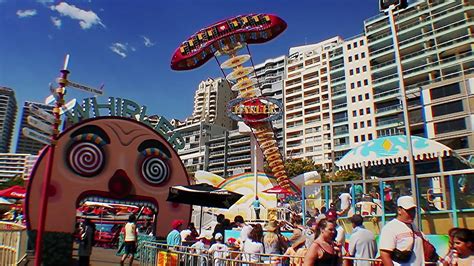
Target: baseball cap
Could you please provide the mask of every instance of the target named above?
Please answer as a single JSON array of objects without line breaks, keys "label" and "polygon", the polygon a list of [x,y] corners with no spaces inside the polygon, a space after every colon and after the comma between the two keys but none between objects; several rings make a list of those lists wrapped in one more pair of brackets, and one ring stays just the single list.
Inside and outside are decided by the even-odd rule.
[{"label": "baseball cap", "polygon": [[181,220],[173,220],[171,224],[171,225],[173,229],[177,229],[178,227],[183,225],[183,221]]},{"label": "baseball cap", "polygon": [[214,237],[216,240],[222,240],[223,239],[223,235],[220,233],[216,233]]},{"label": "baseball cap", "polygon": [[400,207],[401,207],[406,210],[416,207],[416,205],[414,202],[414,201],[413,197],[409,196],[402,196],[397,199],[397,206]]}]

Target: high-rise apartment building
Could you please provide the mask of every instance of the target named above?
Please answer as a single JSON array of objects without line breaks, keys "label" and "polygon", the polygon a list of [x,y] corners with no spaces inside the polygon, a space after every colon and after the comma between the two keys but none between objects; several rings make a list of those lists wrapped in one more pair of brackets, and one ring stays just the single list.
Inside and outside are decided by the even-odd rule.
[{"label": "high-rise apartment building", "polygon": [[14,91],[12,89],[4,87],[0,87],[0,153],[7,153],[10,151],[14,129],[17,110],[17,104]]},{"label": "high-rise apartment building", "polygon": [[[227,177],[246,172],[254,172],[256,166],[259,171],[263,170],[263,156],[260,151],[255,139],[248,134],[241,133],[237,130],[232,130],[230,131],[226,131],[224,134],[211,136],[206,145],[209,149],[208,158],[208,171],[223,177]],[[256,149],[254,148],[256,144]]]},{"label": "high-rise apartment building", "polygon": [[[45,144],[39,142],[32,139],[28,138],[22,134],[22,129],[26,127],[30,128],[34,130],[39,131],[27,123],[27,117],[32,116],[42,120],[41,118],[37,117],[30,112],[29,106],[34,105],[52,114],[53,106],[47,105],[40,103],[25,101],[22,112],[21,122],[20,122],[18,138],[16,148],[16,153],[36,155],[44,148]],[[41,132],[45,135],[47,133]]]},{"label": "high-rise apartment building", "polygon": [[337,161],[351,149],[366,141],[373,140],[376,136],[374,117],[374,108],[371,81],[370,65],[368,53],[367,41],[364,35],[359,35],[346,40],[339,46],[334,47],[329,53],[331,97],[331,105],[334,160]]},{"label": "high-rise apartment building", "polygon": [[33,167],[36,160],[38,156],[33,156],[29,154],[0,153],[0,182],[5,182],[17,176],[22,177],[20,178],[28,179]]},{"label": "high-rise apartment building", "polygon": [[[338,90],[343,90],[345,82],[345,76],[343,72],[340,76],[333,76],[334,80],[330,84],[330,56],[340,61],[334,61],[335,67],[343,63],[342,48],[343,40],[339,37],[335,37],[316,44],[302,46],[290,48],[290,54],[287,61],[284,91],[285,123],[285,150],[287,158],[304,158],[311,159],[318,164],[328,167],[332,164],[333,143],[332,120],[331,86]],[[337,47],[341,49],[338,53],[334,53]],[[348,115],[342,115],[346,120]]]},{"label": "high-rise apartment building", "polygon": [[236,97],[236,93],[231,90],[228,82],[222,78],[218,78],[214,79],[210,78],[209,79],[202,81],[199,85],[194,98],[194,106],[192,115],[185,120],[187,125],[203,122],[221,126],[227,128],[235,128],[236,123],[227,116],[226,111],[226,106],[227,102]]},{"label": "high-rise apartment building", "polygon": [[388,15],[384,13],[364,21],[365,33],[368,42],[374,99],[376,132],[378,137],[405,133],[405,122],[408,122],[411,134],[426,137],[441,142],[454,149],[461,155],[474,154],[474,137],[473,132],[474,116],[474,78],[473,27],[474,7],[471,0],[454,0],[452,1],[419,1],[404,9],[394,11],[394,21],[397,36],[407,103],[409,121],[404,121],[402,113],[401,97],[392,32]]}]

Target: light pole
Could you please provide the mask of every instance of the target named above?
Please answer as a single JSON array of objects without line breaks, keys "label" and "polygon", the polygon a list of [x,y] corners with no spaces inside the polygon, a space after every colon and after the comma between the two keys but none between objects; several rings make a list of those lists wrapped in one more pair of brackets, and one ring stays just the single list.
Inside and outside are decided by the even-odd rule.
[{"label": "light pole", "polygon": [[421,228],[420,210],[419,201],[418,184],[416,176],[414,159],[413,154],[413,149],[409,124],[409,120],[406,97],[406,93],[404,84],[403,71],[401,60],[399,47],[398,36],[394,18],[393,14],[393,10],[398,7],[402,4],[400,2],[397,4],[391,4],[385,11],[388,15],[390,25],[392,34],[392,40],[393,44],[395,61],[397,68],[397,72],[399,80],[399,87],[403,113],[405,133],[407,142],[408,155],[409,165],[409,169],[411,185],[412,195],[414,192],[414,199],[417,206],[418,215],[416,217],[416,224]]}]

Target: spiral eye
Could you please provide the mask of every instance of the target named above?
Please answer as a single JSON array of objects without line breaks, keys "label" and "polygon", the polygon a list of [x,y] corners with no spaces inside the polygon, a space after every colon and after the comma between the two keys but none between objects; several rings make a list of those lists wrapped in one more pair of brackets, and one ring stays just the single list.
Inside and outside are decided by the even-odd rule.
[{"label": "spiral eye", "polygon": [[68,160],[69,165],[72,170],[77,174],[82,176],[89,177],[96,175],[101,171],[104,165],[104,155],[103,151],[98,144],[93,143],[89,142],[75,142],[71,147],[69,151]]},{"label": "spiral eye", "polygon": [[144,159],[142,163],[141,172],[142,177],[149,183],[153,185],[157,185],[163,183],[168,179],[169,173],[169,168],[166,162],[159,157],[155,156],[151,156]]}]

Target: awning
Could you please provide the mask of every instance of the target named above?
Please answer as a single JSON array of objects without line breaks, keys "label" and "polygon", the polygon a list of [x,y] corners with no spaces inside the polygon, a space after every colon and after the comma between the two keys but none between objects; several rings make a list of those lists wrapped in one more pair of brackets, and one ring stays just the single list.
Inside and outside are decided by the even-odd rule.
[{"label": "awning", "polygon": [[[359,146],[349,151],[346,155],[336,162],[336,165],[341,169],[347,169],[360,168],[364,166],[394,164],[408,161],[408,150],[407,139],[405,135],[396,135],[398,136],[393,136],[378,138],[374,140],[366,142]],[[452,149],[436,141],[416,136],[411,136],[414,159],[419,160],[430,159],[440,157],[448,156],[452,153]]]},{"label": "awning", "polygon": [[244,195],[237,193],[233,192],[220,188],[215,187],[208,184],[196,184],[198,185],[182,186],[173,186],[169,188],[169,192],[168,196],[167,201],[186,204],[209,207],[224,208],[229,208]]}]

